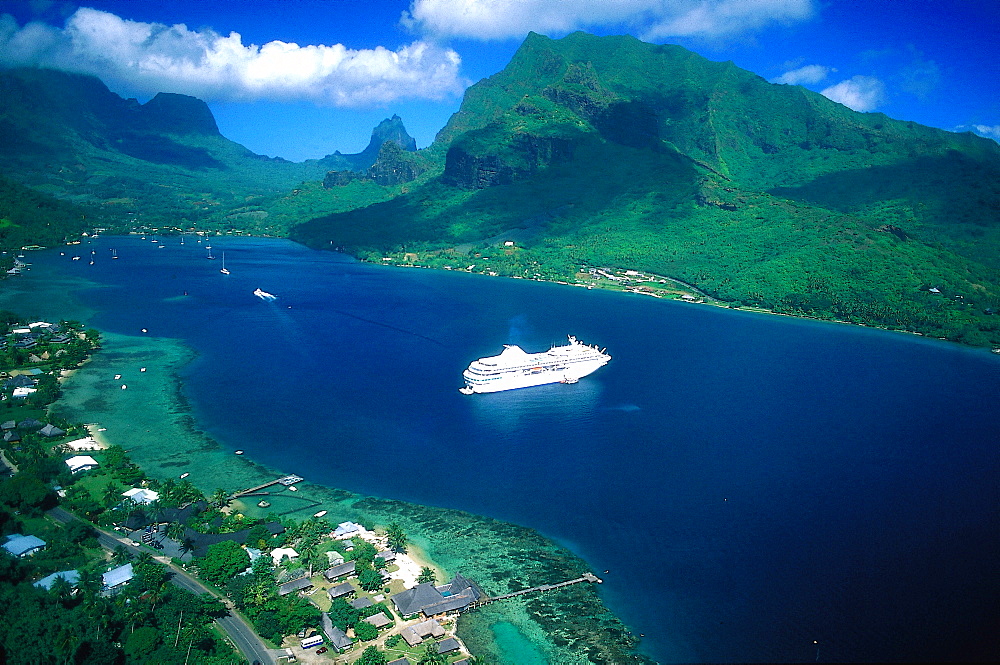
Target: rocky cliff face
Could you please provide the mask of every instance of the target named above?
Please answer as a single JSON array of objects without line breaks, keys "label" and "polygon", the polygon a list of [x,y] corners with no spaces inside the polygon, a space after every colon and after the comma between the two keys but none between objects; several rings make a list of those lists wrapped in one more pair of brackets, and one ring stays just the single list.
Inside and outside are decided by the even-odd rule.
[{"label": "rocky cliff face", "polygon": [[408,159],[403,147],[393,140],[387,140],[381,146],[378,157],[368,172],[368,176],[381,186],[392,186],[412,181],[423,171],[415,166],[412,160]]},{"label": "rocky cliff face", "polygon": [[358,180],[371,180],[382,186],[394,186],[412,181],[422,173],[424,169],[417,165],[405,150],[396,142],[392,140],[386,140],[381,146],[377,158],[372,166],[365,173],[349,170],[335,170],[327,172],[324,181],[324,187],[328,189],[334,187],[344,186]]},{"label": "rocky cliff face", "polygon": [[384,119],[373,129],[369,144],[362,152],[353,154],[343,154],[339,152],[329,155],[318,161],[337,171],[347,169],[355,171],[364,172],[373,166],[380,156],[380,152],[386,142],[390,142],[399,147],[401,151],[416,152],[416,142],[407,132],[399,115],[394,115],[390,118]]},{"label": "rocky cliff face", "polygon": [[148,102],[139,107],[141,122],[146,130],[178,134],[200,134],[212,136],[219,136],[219,130],[213,115],[206,103],[194,97],[178,94],[161,92]]},{"label": "rocky cliff face", "polygon": [[497,185],[511,184],[526,179],[538,170],[551,164],[571,160],[574,153],[573,140],[555,137],[541,137],[528,134],[514,136],[504,150],[480,155],[472,154],[460,144],[453,144],[447,153],[442,182],[468,190],[478,190]]}]

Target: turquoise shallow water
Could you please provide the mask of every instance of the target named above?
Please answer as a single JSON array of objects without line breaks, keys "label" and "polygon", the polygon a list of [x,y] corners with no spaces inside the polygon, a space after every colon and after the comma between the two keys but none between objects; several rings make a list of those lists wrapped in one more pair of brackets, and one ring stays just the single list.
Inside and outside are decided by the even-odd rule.
[{"label": "turquoise shallow water", "polygon": [[[36,271],[46,279],[85,279],[98,286],[77,293],[95,326],[122,336],[121,363],[134,363],[143,353],[168,354],[175,362],[197,434],[175,446],[178,465],[196,458],[199,474],[238,448],[264,465],[363,493],[463,509],[534,527],[580,553],[606,581],[601,594],[643,640],[643,649],[661,661],[813,661],[833,661],[986,660],[995,655],[998,507],[995,399],[1000,383],[999,359],[984,352],[881,331],[712,309],[540,283],[366,265],[283,241],[219,239],[232,274],[223,277],[200,245],[107,238],[97,242],[94,266],[49,251],[38,256]],[[513,343],[538,351],[568,334],[608,347],[614,361],[580,383],[469,397],[457,393],[467,362]],[[178,389],[137,375],[123,396],[95,383],[88,399],[116,401]],[[268,303],[251,295],[257,286],[280,296]],[[134,421],[135,436],[154,435]],[[126,338],[144,340],[131,351]],[[122,259],[107,259],[112,246]]]}]

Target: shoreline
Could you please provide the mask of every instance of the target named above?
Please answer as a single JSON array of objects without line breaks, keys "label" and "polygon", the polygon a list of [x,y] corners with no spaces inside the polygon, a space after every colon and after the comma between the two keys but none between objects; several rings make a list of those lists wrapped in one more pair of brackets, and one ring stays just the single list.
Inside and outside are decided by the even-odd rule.
[{"label": "shoreline", "polygon": [[[197,428],[179,371],[197,356],[178,340],[107,333],[102,350],[87,365],[65,379],[64,394],[53,406],[53,411],[71,421],[86,422],[89,434],[99,443],[121,446],[149,476],[165,481],[189,473],[188,479],[206,494],[220,487],[236,490],[252,487],[293,472],[270,468],[232,450]],[[471,513],[366,495],[305,480],[297,484],[294,492],[284,487],[267,496],[272,506],[261,510],[251,496],[243,500],[247,516],[286,515],[305,520],[322,508],[331,522],[353,521],[383,526],[397,521],[409,538],[408,553],[418,567],[431,567],[441,584],[459,572],[473,580],[490,596],[508,592],[512,583],[536,586],[574,578],[589,570],[585,561],[536,530]],[[518,665],[517,654],[538,653],[547,662],[577,663],[581,653],[608,652],[605,662],[652,662],[638,651],[638,641],[607,607],[591,584],[584,588],[574,588],[533,597],[532,613],[525,610],[525,602],[505,601],[463,616],[459,624],[460,638],[478,655],[488,654],[491,662]],[[116,389],[127,380],[128,390]],[[116,373],[126,378],[112,381]],[[566,645],[588,645],[577,649]],[[538,607],[547,608],[541,617]]]},{"label": "shoreline", "polygon": [[[991,351],[1000,354],[1000,344],[976,345],[923,332],[861,323],[839,319],[788,313],[753,305],[743,305],[733,308],[730,303],[710,296],[695,286],[674,278],[663,276],[658,276],[688,288],[688,292],[677,289],[665,293],[692,295],[691,299],[680,297],[670,297],[651,291],[644,291],[637,288],[615,288],[602,282],[588,283],[533,277],[522,277],[485,272],[476,272],[467,270],[414,264],[382,262],[362,259],[351,254],[345,254],[367,265],[400,268],[414,268],[518,280],[538,282],[591,290],[595,289],[625,295],[640,295],[668,301],[696,305],[704,305],[735,312],[747,312],[785,317],[797,320],[846,325],[868,330],[877,330],[920,337],[930,340],[944,341],[966,349]],[[623,271],[626,269],[614,268],[610,270]]]}]

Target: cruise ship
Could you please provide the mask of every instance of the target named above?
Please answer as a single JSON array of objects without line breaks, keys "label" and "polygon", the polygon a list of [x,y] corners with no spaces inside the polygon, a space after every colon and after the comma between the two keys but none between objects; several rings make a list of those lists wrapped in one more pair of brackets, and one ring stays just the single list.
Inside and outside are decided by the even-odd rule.
[{"label": "cruise ship", "polygon": [[572,336],[568,336],[569,344],[561,346],[556,346],[545,352],[528,353],[515,345],[506,345],[500,355],[481,358],[471,363],[463,375],[466,385],[459,390],[464,394],[496,392],[554,383],[576,383],[579,379],[592,373],[609,362],[612,357],[595,346],[586,345]]}]

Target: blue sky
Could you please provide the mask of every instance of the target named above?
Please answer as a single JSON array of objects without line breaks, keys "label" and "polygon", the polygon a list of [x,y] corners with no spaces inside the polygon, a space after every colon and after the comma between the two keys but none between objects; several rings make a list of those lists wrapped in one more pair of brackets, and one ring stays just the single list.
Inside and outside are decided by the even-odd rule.
[{"label": "blue sky", "polygon": [[1000,2],[993,0],[227,0],[170,1],[124,0],[75,3],[48,0],[0,1],[0,67],[45,66],[99,75],[115,93],[145,101],[161,90],[194,95],[208,102],[224,135],[259,153],[296,160],[364,149],[374,125],[396,112],[423,148],[459,107],[465,87],[502,69],[530,30],[558,38],[578,29],[598,34],[630,34],[649,42],[680,44],[712,60],[729,60],[773,82],[803,85],[860,111],[881,111],[892,117],[957,131],[970,130],[1000,141]]}]

